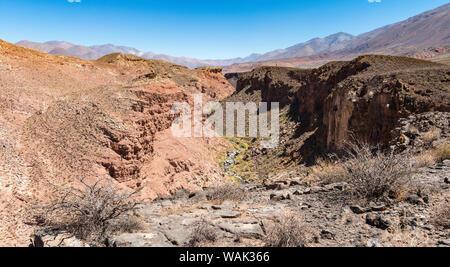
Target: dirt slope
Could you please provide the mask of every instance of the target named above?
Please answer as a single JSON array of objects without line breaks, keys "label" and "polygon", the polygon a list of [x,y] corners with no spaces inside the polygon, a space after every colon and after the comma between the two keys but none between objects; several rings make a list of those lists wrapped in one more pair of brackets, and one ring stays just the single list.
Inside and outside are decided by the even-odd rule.
[{"label": "dirt slope", "polygon": [[23,217],[26,213],[25,208],[35,201],[44,201],[55,196],[55,187],[72,183],[79,177],[90,179],[110,179],[120,187],[129,190],[143,188],[138,198],[149,199],[183,188],[194,190],[224,178],[216,161],[216,153],[228,145],[219,140],[188,139],[182,140],[173,138],[169,128],[174,117],[170,112],[173,102],[192,101],[192,94],[202,92],[211,99],[220,99],[232,93],[233,89],[228,83],[219,70],[206,68],[195,70],[161,61],[145,60],[137,57],[121,54],[109,55],[97,61],[92,61],[60,56],[54,56],[23,48],[0,41],[0,196],[2,206],[0,220],[0,245],[24,245],[28,240],[27,234],[31,228],[26,225]]}]

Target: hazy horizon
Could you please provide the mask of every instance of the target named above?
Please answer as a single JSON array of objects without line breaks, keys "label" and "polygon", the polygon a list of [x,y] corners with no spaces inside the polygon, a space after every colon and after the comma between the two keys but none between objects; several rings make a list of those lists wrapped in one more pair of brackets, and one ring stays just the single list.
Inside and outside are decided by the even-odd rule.
[{"label": "hazy horizon", "polygon": [[18,0],[0,2],[0,38],[13,43],[23,40],[42,42],[57,40],[87,46],[109,44],[132,47],[147,52],[202,59],[225,59],[248,56],[253,53],[264,53],[276,49],[285,48],[318,37],[323,37],[339,32],[357,35],[397,22],[448,3],[443,0],[410,0],[406,6],[404,0],[383,0],[379,1],[355,0],[333,1],[329,0],[277,1],[268,0],[258,1],[253,0],[243,1],[230,0],[224,3],[205,1],[155,1],[133,0],[124,1],[116,0],[45,0],[41,1]]}]

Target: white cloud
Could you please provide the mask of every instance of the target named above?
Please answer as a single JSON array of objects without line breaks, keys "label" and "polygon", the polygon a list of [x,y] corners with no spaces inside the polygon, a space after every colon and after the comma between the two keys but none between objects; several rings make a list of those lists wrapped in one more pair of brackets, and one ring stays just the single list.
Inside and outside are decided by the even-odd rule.
[{"label": "white cloud", "polygon": [[82,1],[80,0],[66,0],[70,3],[79,3]]},{"label": "white cloud", "polygon": [[369,3],[375,3],[373,2],[379,3],[383,0],[368,0]]}]

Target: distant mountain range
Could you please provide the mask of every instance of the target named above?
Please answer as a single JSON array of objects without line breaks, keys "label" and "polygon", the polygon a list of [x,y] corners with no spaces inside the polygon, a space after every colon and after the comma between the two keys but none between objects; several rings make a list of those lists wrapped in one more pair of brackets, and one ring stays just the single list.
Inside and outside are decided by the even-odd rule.
[{"label": "distant mountain range", "polygon": [[[423,59],[428,58],[430,59],[435,57],[439,58],[444,62],[448,57],[444,56],[450,52],[450,3],[418,15],[403,21],[376,29],[376,30],[353,37],[347,35],[342,33],[334,36],[338,40],[333,43],[333,35],[325,38],[331,41],[328,48],[321,46],[320,52],[308,55],[294,52],[296,48],[309,46],[304,44],[297,45],[287,49],[289,52],[281,54],[269,59],[259,58],[258,61],[241,63],[225,67],[224,72],[239,72],[248,71],[256,67],[270,65],[274,66],[299,67],[316,67],[330,61],[337,60],[348,60],[364,54],[375,54],[409,56]],[[286,55],[293,55],[286,58]]]},{"label": "distant mountain range", "polygon": [[51,41],[42,43],[23,40],[15,44],[17,45],[37,50],[54,55],[71,56],[84,59],[96,60],[107,54],[116,53],[121,53],[137,55],[138,56],[149,59],[158,59],[163,60],[193,68],[201,66],[225,66],[237,63],[247,62],[257,60],[260,55],[256,54],[251,55],[245,58],[238,58],[223,60],[202,60],[193,58],[181,57],[177,57],[161,54],[157,54],[150,52],[143,52],[131,47],[121,46],[117,46],[112,44],[89,46],[82,46],[63,41]]},{"label": "distant mountain range", "polygon": [[[85,59],[97,59],[107,54],[119,52],[129,54],[133,54],[144,58],[165,60],[173,63],[187,66],[192,68],[202,66],[228,66],[224,71],[242,71],[264,65],[273,65],[299,67],[311,67],[322,64],[331,60],[352,58],[358,55],[365,54],[405,55],[410,56],[428,54],[426,55],[438,56],[449,51],[450,43],[450,3],[435,9],[421,14],[401,22],[379,28],[373,31],[356,36],[341,32],[322,38],[318,38],[283,49],[274,50],[264,54],[252,54],[247,57],[222,60],[205,60],[183,57],[177,57],[149,52],[143,52],[131,47],[117,46],[111,44],[91,46],[81,46],[62,41],[53,41],[41,43],[26,41],[19,41],[18,45],[55,55],[72,56]],[[437,49],[438,53],[427,53],[427,50]]]},{"label": "distant mountain range", "polygon": [[352,39],[352,35],[345,33],[337,33],[324,38],[316,38],[307,42],[298,44],[288,48],[275,50],[264,54],[252,54],[244,58],[237,58],[221,60],[202,60],[193,58],[181,57],[177,57],[161,54],[157,54],[150,52],[143,52],[131,47],[121,46],[117,46],[110,44],[105,45],[85,46],[77,45],[63,41],[51,41],[43,43],[33,42],[24,40],[15,44],[17,45],[37,50],[54,55],[71,56],[86,59],[95,60],[105,55],[113,53],[120,53],[131,54],[150,59],[158,59],[168,61],[173,63],[187,66],[192,68],[202,66],[226,66],[238,63],[242,63],[256,61],[263,61],[268,60],[307,56],[316,54],[336,46],[344,41]]}]

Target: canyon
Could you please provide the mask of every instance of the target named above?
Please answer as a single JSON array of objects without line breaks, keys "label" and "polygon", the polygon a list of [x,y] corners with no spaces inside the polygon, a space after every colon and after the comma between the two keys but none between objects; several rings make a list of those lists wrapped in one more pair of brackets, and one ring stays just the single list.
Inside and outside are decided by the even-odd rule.
[{"label": "canyon", "polygon": [[[90,182],[109,180],[119,191],[138,192],[136,199],[141,204],[134,214],[143,222],[144,232],[122,234],[110,240],[114,246],[162,246],[187,245],[190,233],[202,219],[223,235],[218,245],[232,246],[237,235],[242,246],[264,246],[264,225],[270,225],[275,211],[289,211],[305,214],[307,221],[321,225],[324,234],[317,245],[358,245],[351,234],[343,234],[342,225],[324,226],[328,202],[319,199],[343,190],[346,185],[311,181],[310,175],[321,158],[332,152],[339,153],[346,142],[353,138],[386,148],[394,148],[399,151],[413,151],[417,154],[448,144],[449,134],[448,116],[450,108],[449,88],[450,68],[446,65],[412,58],[374,55],[362,56],[350,61],[332,62],[315,69],[302,69],[279,67],[259,67],[250,72],[223,75],[221,68],[205,67],[194,69],[162,61],[145,59],[121,53],[111,54],[94,61],[46,54],[1,41],[0,46],[1,123],[0,186],[2,210],[0,234],[2,246],[25,246],[37,230],[29,209],[38,203],[46,203],[60,197],[62,187],[76,185],[80,178]],[[169,128],[177,116],[170,111],[175,102],[193,103],[193,96],[200,93],[210,101],[265,102],[279,102],[281,110],[281,143],[276,149],[261,149],[259,139],[193,138],[175,138]],[[445,242],[446,231],[430,227],[431,219],[448,200],[448,188],[443,181],[448,172],[448,159],[421,169],[417,179],[434,188],[432,202],[422,204],[430,218],[419,234],[432,231],[430,240],[417,239],[413,245],[434,245]],[[245,198],[217,205],[214,196],[217,185],[241,182]],[[357,233],[362,226],[369,241],[385,232],[367,226],[362,220],[354,228]],[[81,241],[54,243],[59,237],[42,236],[48,245],[79,246]],[[392,203],[388,210],[417,209],[414,205],[401,201]],[[347,201],[334,208],[336,218],[349,215]],[[400,232],[393,230],[384,242],[387,246]],[[425,137],[434,128],[440,135],[430,141]],[[390,228],[398,219],[394,213],[389,213]],[[412,240],[405,239],[401,245],[411,244]],[[359,240],[361,244],[371,245],[365,240]]]},{"label": "canyon", "polygon": [[[342,32],[289,47],[247,57],[222,60],[205,60],[148,53],[129,47],[110,45],[82,46],[63,41],[37,42],[22,41],[15,44],[0,40],[0,246],[124,247],[263,246],[305,246],[318,247],[341,246],[389,247],[404,246],[450,246],[450,64],[449,57],[450,3],[412,18],[356,36]],[[260,119],[279,112],[279,141],[275,147],[262,146],[266,139],[261,133],[257,136],[180,137],[173,134],[172,125],[180,119],[174,104],[184,103],[192,108],[199,94],[204,101],[218,103],[224,112],[227,102],[242,103],[242,114]],[[83,224],[77,221],[64,228],[37,212],[41,209],[53,211],[58,202],[64,208],[74,208],[84,216],[93,210],[99,214],[110,208],[113,214],[99,224],[104,227],[108,220],[117,221],[114,230],[95,240],[66,230]],[[269,103],[269,109],[246,113],[245,103]],[[204,109],[198,120],[204,122],[215,114]],[[96,188],[99,183],[106,183],[110,188]],[[70,212],[63,217],[71,218],[78,212]],[[77,203],[65,202],[72,195]],[[87,212],[81,207],[85,200],[88,204]],[[98,225],[89,225],[94,231]]]}]

